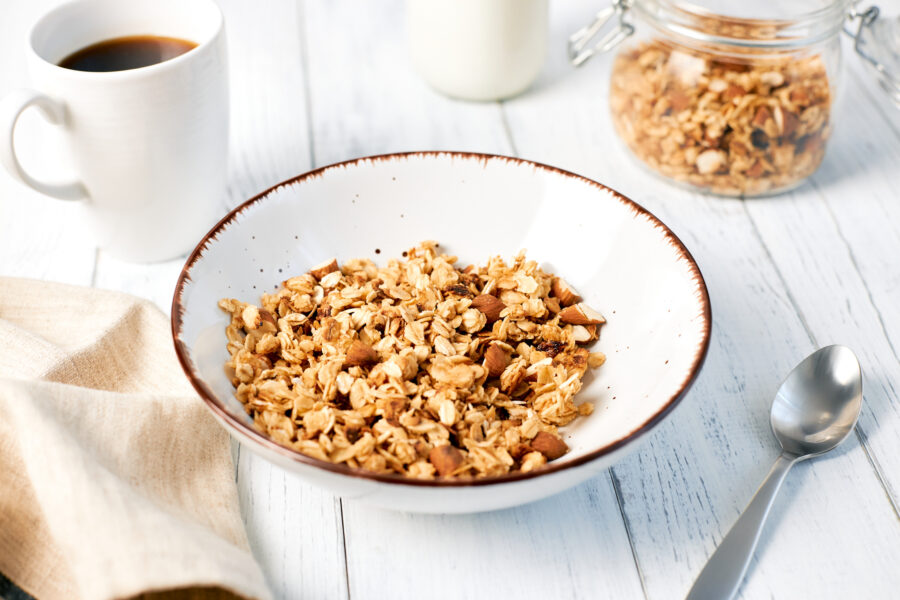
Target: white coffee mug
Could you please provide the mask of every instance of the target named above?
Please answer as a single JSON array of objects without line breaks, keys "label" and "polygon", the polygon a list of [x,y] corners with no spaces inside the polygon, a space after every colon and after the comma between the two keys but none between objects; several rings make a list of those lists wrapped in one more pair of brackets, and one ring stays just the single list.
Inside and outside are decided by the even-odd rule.
[{"label": "white coffee mug", "polygon": [[[228,101],[226,50],[223,17],[213,0],[77,0],[52,10],[37,22],[29,35],[28,65],[33,87],[12,92],[0,102],[0,160],[12,176],[39,192],[61,199],[83,201],[85,214],[99,245],[120,258],[141,262],[165,260],[187,252],[224,211],[228,132]],[[198,46],[172,59],[137,69],[107,72],[88,72],[59,67],[58,62],[75,52],[103,40],[134,35],[151,35],[181,38]],[[61,128],[75,167],[77,180],[59,185],[35,179],[24,170],[13,147],[13,136],[19,116],[32,105],[41,111],[48,121]]]},{"label": "white coffee mug", "polygon": [[536,79],[546,59],[548,31],[548,0],[407,0],[407,25],[412,61],[419,74],[435,89],[449,96],[470,100],[486,101],[507,98],[521,93]]}]

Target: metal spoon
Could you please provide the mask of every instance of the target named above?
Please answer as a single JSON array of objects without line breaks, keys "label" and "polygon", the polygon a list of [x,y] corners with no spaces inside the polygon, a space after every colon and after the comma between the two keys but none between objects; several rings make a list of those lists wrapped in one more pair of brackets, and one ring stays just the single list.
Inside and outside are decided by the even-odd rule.
[{"label": "metal spoon", "polygon": [[712,555],[687,596],[687,600],[727,600],[732,598],[744,576],[776,494],[789,470],[795,463],[831,450],[848,437],[857,422],[862,404],[862,376],[857,358],[849,348],[837,344],[820,349],[809,356],[788,375],[778,391],[771,409],[771,427],[783,451],[748,506]]}]

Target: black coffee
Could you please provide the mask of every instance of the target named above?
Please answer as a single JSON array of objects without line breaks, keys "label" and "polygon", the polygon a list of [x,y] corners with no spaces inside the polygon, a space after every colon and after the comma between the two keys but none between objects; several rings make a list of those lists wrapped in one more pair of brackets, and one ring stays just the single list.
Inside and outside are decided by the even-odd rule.
[{"label": "black coffee", "polygon": [[69,69],[92,72],[106,72],[128,70],[144,67],[163,62],[185,53],[196,47],[196,43],[176,38],[147,35],[114,38],[93,44],[75,52],[62,60],[59,66]]}]

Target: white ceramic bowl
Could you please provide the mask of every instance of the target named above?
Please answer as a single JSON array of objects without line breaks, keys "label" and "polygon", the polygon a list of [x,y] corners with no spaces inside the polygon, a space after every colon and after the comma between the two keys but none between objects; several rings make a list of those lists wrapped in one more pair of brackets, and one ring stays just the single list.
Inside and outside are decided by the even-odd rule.
[{"label": "white ceramic bowl", "polygon": [[[601,184],[558,169],[513,158],[457,153],[409,153],[365,158],[321,168],[278,185],[236,208],[207,234],[189,258],[176,287],[171,318],[176,351],[188,377],[219,421],[247,448],[337,494],[396,510],[457,513],[490,510],[521,504],[557,493],[598,474],[629,451],[674,408],[694,381],[708,349],[711,320],[708,293],[697,265],[678,238],[651,213]],[[317,460],[278,445],[257,431],[237,400],[222,367],[227,359],[225,329],[228,319],[216,304],[222,296],[257,302],[261,292],[277,288],[283,280],[329,258],[369,257],[378,262],[394,256],[426,239],[433,239],[464,262],[481,262],[498,253],[510,258],[523,247],[545,267],[565,277],[608,321],[595,348],[606,353],[609,361],[586,379],[579,399],[595,402],[595,413],[561,430],[572,451],[537,472],[486,479],[421,481],[371,473]]]}]

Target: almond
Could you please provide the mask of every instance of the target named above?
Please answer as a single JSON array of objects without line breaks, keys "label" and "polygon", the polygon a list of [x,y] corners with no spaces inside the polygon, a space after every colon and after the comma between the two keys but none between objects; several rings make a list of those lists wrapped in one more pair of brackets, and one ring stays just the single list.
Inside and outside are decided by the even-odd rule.
[{"label": "almond", "polygon": [[692,100],[690,96],[678,90],[674,90],[667,95],[668,99],[673,112],[677,113],[684,110],[692,105]]},{"label": "almond", "polygon": [[330,290],[336,287],[342,278],[342,273],[337,270],[326,274],[320,278],[319,283],[323,290]]},{"label": "almond", "polygon": [[568,307],[581,301],[582,299],[572,286],[568,284],[565,280],[559,277],[553,279],[551,287],[552,293],[559,299],[559,303],[564,307]]},{"label": "almond", "polygon": [[749,153],[749,148],[744,144],[738,141],[732,140],[728,147],[731,155],[741,157],[746,157]]},{"label": "almond", "polygon": [[393,425],[400,426],[399,418],[407,409],[407,398],[397,398],[386,401],[383,411],[385,419]]},{"label": "almond", "polygon": [[510,363],[510,355],[495,343],[488,347],[486,351],[483,365],[487,370],[490,377],[499,377]]},{"label": "almond", "polygon": [[804,106],[808,105],[810,102],[809,96],[806,91],[802,88],[794,87],[789,93],[789,97],[790,101],[799,105]]},{"label": "almond", "polygon": [[435,447],[429,452],[429,460],[441,476],[449,476],[463,464],[464,457],[461,451],[448,444]]},{"label": "almond", "polygon": [[774,119],[777,126],[778,133],[782,136],[791,136],[797,129],[799,125],[799,118],[795,113],[782,109],[780,106],[775,108],[774,115]]},{"label": "almond", "polygon": [[746,176],[755,178],[763,176],[765,173],[765,167],[762,162],[757,159],[750,168],[745,171]]},{"label": "almond", "polygon": [[547,432],[542,431],[537,434],[531,442],[531,447],[535,450],[540,452],[549,460],[554,460],[562,456],[568,451],[568,447],[564,441],[557,436]]},{"label": "almond", "polygon": [[259,312],[262,321],[270,323],[272,325],[276,325],[276,319],[270,311],[264,309],[260,309]]},{"label": "almond", "polygon": [[560,312],[561,306],[558,298],[552,296],[548,296],[548,297],[544,299],[544,304],[548,311],[554,314]]},{"label": "almond", "polygon": [[276,317],[269,311],[264,309],[259,309],[260,321],[259,329],[264,333],[270,333],[275,334],[278,330]]},{"label": "almond", "polygon": [[725,91],[722,97],[727,100],[732,100],[740,97],[746,95],[746,90],[741,86],[735,84],[731,84]]},{"label": "almond", "polygon": [[520,442],[511,448],[509,452],[512,457],[516,460],[518,460],[534,450],[529,444]]},{"label": "almond", "polygon": [[317,280],[320,279],[329,273],[337,271],[339,267],[336,258],[330,260],[322,263],[310,269],[309,273],[314,276]]},{"label": "almond", "polygon": [[[582,343],[590,341],[592,336],[590,331],[585,326],[581,325],[574,325],[573,328],[574,340],[578,343]],[[596,327],[592,325],[591,327]]]},{"label": "almond", "polygon": [[762,129],[766,123],[772,116],[770,110],[765,106],[761,106],[757,111],[754,117],[751,122],[751,124],[758,128]]},{"label": "almond", "polygon": [[472,306],[482,312],[486,316],[488,324],[499,320],[501,311],[505,309],[506,305],[501,301],[495,297],[489,294],[482,294],[473,298]]},{"label": "almond", "polygon": [[559,314],[560,320],[565,323],[576,325],[595,325],[602,324],[606,322],[605,318],[599,313],[584,303],[578,303],[562,310]]},{"label": "almond", "polygon": [[349,347],[346,358],[344,362],[344,367],[361,366],[367,366],[378,362],[378,355],[371,346],[356,339]]}]

